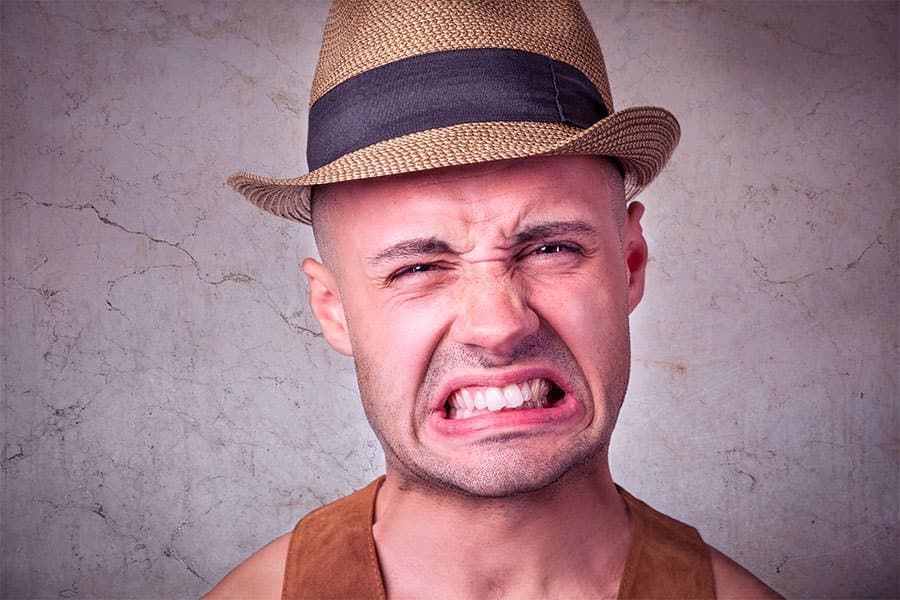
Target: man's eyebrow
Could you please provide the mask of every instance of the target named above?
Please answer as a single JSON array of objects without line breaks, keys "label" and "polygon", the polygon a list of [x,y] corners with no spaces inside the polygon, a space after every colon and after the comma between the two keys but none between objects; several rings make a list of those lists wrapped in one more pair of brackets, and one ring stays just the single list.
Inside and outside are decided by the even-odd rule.
[{"label": "man's eyebrow", "polygon": [[415,238],[401,241],[385,248],[366,260],[373,266],[377,266],[383,263],[428,255],[454,253],[454,252],[446,242],[435,237],[427,238]]},{"label": "man's eyebrow", "polygon": [[596,228],[582,221],[553,221],[555,222],[540,223],[529,226],[514,236],[514,245],[535,241],[571,236],[582,237],[594,237],[598,235]]}]

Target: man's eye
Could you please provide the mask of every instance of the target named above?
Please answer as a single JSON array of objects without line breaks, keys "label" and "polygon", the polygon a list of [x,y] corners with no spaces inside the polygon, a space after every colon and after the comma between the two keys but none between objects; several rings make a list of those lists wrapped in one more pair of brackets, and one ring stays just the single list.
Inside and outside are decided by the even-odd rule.
[{"label": "man's eye", "polygon": [[389,283],[406,276],[413,276],[422,274],[438,269],[437,265],[431,264],[417,264],[405,267],[404,267],[394,272],[389,276],[388,281]]},{"label": "man's eye", "polygon": [[570,253],[580,253],[580,249],[572,245],[559,243],[555,243],[553,244],[545,244],[537,247],[533,252],[535,254],[547,254]]},{"label": "man's eye", "polygon": [[400,271],[404,274],[410,274],[423,273],[434,269],[436,267],[434,265],[426,264],[418,264],[406,268]]}]

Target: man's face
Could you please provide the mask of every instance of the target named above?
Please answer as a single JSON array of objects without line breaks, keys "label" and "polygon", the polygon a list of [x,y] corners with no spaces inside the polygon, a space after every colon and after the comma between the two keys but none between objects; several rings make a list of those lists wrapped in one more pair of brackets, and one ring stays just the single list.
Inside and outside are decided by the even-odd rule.
[{"label": "man's face", "polygon": [[[642,207],[633,204],[626,216],[620,178],[612,165],[600,158],[579,156],[515,160],[340,184],[330,189],[317,230],[327,268],[309,259],[303,266],[312,281],[312,305],[328,339],[338,350],[353,353],[365,412],[384,448],[390,474],[418,483],[478,496],[504,496],[543,488],[606,449],[627,385],[630,359],[628,315],[642,295],[646,247],[638,226]],[[615,205],[622,206],[617,224]]]}]

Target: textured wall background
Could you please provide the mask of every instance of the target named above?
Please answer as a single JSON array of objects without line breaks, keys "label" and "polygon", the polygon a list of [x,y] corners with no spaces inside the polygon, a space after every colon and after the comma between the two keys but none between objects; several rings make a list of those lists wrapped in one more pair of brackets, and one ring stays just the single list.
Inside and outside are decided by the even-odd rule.
[{"label": "textured wall background", "polygon": [[[308,229],[265,216],[224,186],[225,176],[238,169],[286,177],[304,173],[305,104],[327,7],[321,2],[2,2],[2,258],[3,310],[2,597],[194,597],[247,556],[309,510],[365,483],[383,468],[379,449],[358,405],[352,363],[329,351],[308,311],[299,261],[315,249]],[[611,454],[616,479],[661,509],[697,525],[705,537],[788,595],[804,597],[883,597],[900,595],[898,551],[898,3],[610,3],[593,0],[585,4],[605,49],[618,106],[657,102],[679,115],[685,135],[671,166],[642,198],[649,209],[644,223],[652,251],[647,297],[634,316],[635,374]]]}]

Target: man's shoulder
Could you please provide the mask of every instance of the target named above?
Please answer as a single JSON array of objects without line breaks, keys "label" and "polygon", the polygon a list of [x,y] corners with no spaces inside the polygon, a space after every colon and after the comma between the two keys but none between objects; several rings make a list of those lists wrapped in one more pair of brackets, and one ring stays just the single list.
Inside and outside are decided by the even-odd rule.
[{"label": "man's shoulder", "polygon": [[777,593],[747,570],[714,547],[709,546],[711,555],[716,597],[725,599],[734,598],[751,598],[771,599],[783,598]]},{"label": "man's shoulder", "polygon": [[705,542],[695,528],[654,509],[619,487],[619,491],[625,501],[634,520],[633,525],[640,538],[639,542],[644,548],[642,555],[653,572],[671,571],[671,567],[677,565],[677,571],[682,574],[695,569],[695,574],[712,579],[705,586],[713,589],[716,598],[777,598],[781,597],[750,572],[718,550]]},{"label": "man's shoulder", "polygon": [[281,597],[285,566],[291,535],[289,533],[277,538],[262,548],[234,569],[204,597],[204,600],[234,599],[244,599],[250,597],[262,599],[269,598],[277,599]]},{"label": "man's shoulder", "polygon": [[[310,512],[299,521],[293,531],[277,538],[235,568],[203,598],[211,600],[234,598],[281,598],[285,578],[288,555],[293,537],[298,539],[303,548],[316,548],[313,557],[327,556],[349,546],[371,544],[371,528],[375,497],[384,477],[379,477],[365,487]],[[299,565],[307,565],[311,561],[293,560],[291,565],[296,569]],[[298,553],[297,558],[305,555]]]}]

